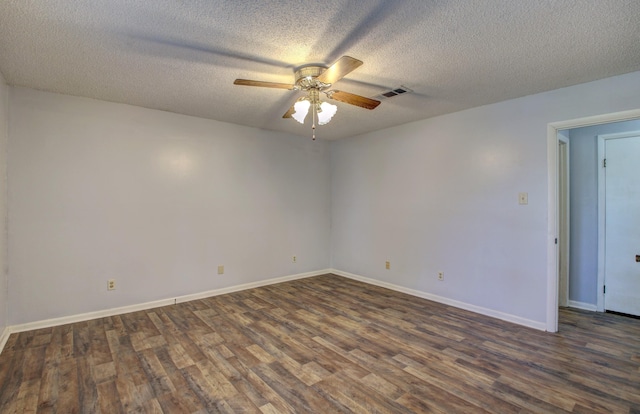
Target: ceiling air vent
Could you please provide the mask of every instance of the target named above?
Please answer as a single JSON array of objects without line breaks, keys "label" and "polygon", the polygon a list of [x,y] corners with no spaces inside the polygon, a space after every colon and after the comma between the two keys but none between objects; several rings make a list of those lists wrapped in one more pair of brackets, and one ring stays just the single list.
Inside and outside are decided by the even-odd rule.
[{"label": "ceiling air vent", "polygon": [[399,95],[412,92],[412,90],[402,85],[400,87],[396,88],[383,92],[374,98],[379,100],[391,98]]}]

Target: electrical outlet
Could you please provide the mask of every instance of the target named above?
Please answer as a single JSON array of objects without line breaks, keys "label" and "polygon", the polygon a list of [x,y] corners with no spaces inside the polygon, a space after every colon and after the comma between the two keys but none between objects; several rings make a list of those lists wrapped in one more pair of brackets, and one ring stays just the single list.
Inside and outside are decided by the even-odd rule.
[{"label": "electrical outlet", "polygon": [[116,284],[115,279],[109,279],[107,282],[107,290],[111,291],[116,289]]},{"label": "electrical outlet", "polygon": [[438,279],[439,281],[443,281],[444,279],[444,272],[440,271],[442,272],[438,272]]},{"label": "electrical outlet", "polygon": [[385,268],[388,270],[390,270],[390,261],[386,261],[385,264]]},{"label": "electrical outlet", "polygon": [[224,274],[224,267],[223,265],[219,265],[217,271],[218,274],[220,275]]},{"label": "electrical outlet", "polygon": [[296,256],[292,256],[292,262],[295,263],[297,262],[297,258]]}]

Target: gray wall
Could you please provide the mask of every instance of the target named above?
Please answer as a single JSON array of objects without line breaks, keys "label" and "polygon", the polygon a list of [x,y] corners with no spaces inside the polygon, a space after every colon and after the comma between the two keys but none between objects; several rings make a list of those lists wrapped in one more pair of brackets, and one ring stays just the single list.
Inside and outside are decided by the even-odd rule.
[{"label": "gray wall", "polygon": [[[138,304],[323,269],[329,265],[330,198],[329,143],[301,137],[138,107],[11,87],[8,208],[11,231],[9,239],[9,323],[13,325]],[[107,279],[116,279],[116,291],[107,291]],[[225,265],[224,275],[217,275],[217,265]]]},{"label": "gray wall", "polygon": [[[544,327],[547,319],[548,221],[548,165],[547,128],[549,123],[640,108],[640,72],[511,100],[399,126],[337,141],[331,146],[332,196],[332,263],[334,268],[423,293],[485,312],[533,326]],[[519,192],[528,192],[528,205],[518,205]],[[444,280],[439,282],[437,274],[444,271]],[[391,269],[384,269],[387,259],[391,262]]]},{"label": "gray wall", "polygon": [[598,233],[598,185],[597,135],[640,130],[640,120],[630,121],[573,129],[569,131],[570,143],[570,263],[569,290],[569,300],[589,304],[596,305],[597,301]]},{"label": "gray wall", "polygon": [[[330,260],[334,268],[444,298],[539,328],[545,327],[547,303],[548,184],[547,126],[551,122],[640,108],[640,71],[624,75],[477,108],[330,143],[159,111],[10,87],[9,188],[9,298],[9,324],[17,324],[129,305],[325,268]],[[529,192],[529,205],[517,205],[518,192]],[[117,291],[106,292],[107,278],[118,279]],[[218,264],[226,265],[225,276],[214,274]],[[446,272],[444,282],[437,281],[438,270]],[[391,260],[391,270],[384,269],[384,261]]]}]

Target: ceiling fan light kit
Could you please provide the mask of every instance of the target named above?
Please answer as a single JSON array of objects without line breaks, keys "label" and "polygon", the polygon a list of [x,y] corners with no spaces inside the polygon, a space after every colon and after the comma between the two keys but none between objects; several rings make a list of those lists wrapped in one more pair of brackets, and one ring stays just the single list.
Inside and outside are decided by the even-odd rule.
[{"label": "ceiling fan light kit", "polygon": [[327,102],[323,102],[319,105],[318,114],[318,121],[319,125],[324,125],[328,123],[337,112],[337,106]]},{"label": "ceiling fan light kit", "polygon": [[292,118],[294,118],[299,123],[303,124],[309,109],[310,105],[310,100],[304,99],[299,101],[294,104],[294,109],[296,111],[292,114]]},{"label": "ceiling fan light kit", "polygon": [[316,121],[320,126],[329,123],[337,111],[337,106],[320,100],[320,93],[323,93],[330,99],[372,110],[379,105],[380,101],[354,94],[337,90],[329,90],[333,84],[364,63],[349,56],[344,56],[327,68],[321,65],[313,64],[300,66],[294,70],[295,81],[293,85],[242,79],[235,79],[234,85],[255,86],[307,92],[307,96],[298,99],[283,116],[283,118],[292,118],[303,125],[310,110],[312,114],[312,137],[315,141]]}]

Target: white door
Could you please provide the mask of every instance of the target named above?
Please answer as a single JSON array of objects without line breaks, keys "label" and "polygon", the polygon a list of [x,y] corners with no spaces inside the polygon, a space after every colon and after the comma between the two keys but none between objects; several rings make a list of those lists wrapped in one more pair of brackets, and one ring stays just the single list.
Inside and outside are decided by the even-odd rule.
[{"label": "white door", "polygon": [[605,171],[605,292],[604,299],[605,309],[640,316],[640,136],[605,140],[605,156],[606,162]]}]

